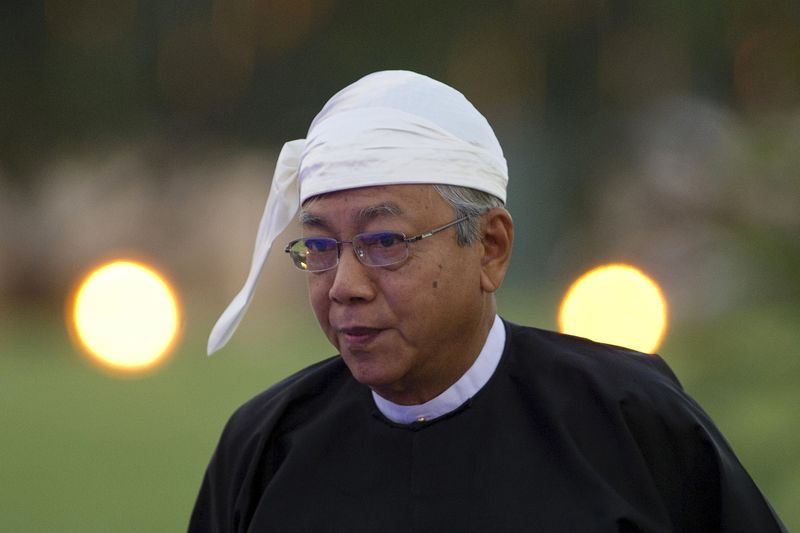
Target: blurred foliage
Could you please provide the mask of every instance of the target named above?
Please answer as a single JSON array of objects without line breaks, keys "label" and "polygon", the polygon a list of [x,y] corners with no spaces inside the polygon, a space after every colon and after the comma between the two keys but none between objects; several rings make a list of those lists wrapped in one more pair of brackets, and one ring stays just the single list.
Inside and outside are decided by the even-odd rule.
[{"label": "blurred foliage", "polygon": [[28,180],[44,154],[72,144],[96,144],[158,130],[175,139],[204,134],[229,136],[264,145],[302,136],[313,115],[333,92],[370,71],[388,68],[412,68],[459,87],[503,130],[509,122],[517,125],[542,122],[551,149],[572,154],[573,173],[583,173],[582,163],[610,140],[605,135],[612,124],[666,93],[687,91],[750,113],[778,112],[798,105],[800,82],[800,6],[791,0],[714,0],[698,4],[687,0],[655,4],[595,0],[464,2],[457,1],[385,3],[356,0],[205,0],[200,2],[141,0],[45,0],[41,2],[4,1],[0,21],[0,106],[6,115],[0,125],[0,158],[14,181]]},{"label": "blurred foliage", "polygon": [[[573,258],[565,267],[580,270],[601,251],[610,255],[610,242],[587,227],[611,187],[627,179],[635,183],[692,180],[683,197],[666,196],[655,186],[646,199],[657,213],[666,201],[678,207],[665,214],[680,218],[694,192],[708,223],[728,225],[755,245],[752,254],[789,252],[790,258],[768,262],[795,295],[800,295],[800,277],[793,266],[800,262],[800,216],[790,203],[791,215],[777,229],[773,220],[740,210],[746,199],[762,203],[800,191],[800,163],[796,156],[800,102],[800,4],[792,0],[713,0],[699,4],[686,0],[655,4],[600,0],[511,0],[467,3],[454,1],[386,3],[355,0],[208,0],[197,2],[126,0],[110,3],[97,0],[4,1],[0,32],[0,185],[35,207],[39,188],[48,186],[53,161],[70,154],[106,153],[120,146],[147,147],[139,178],[153,182],[167,181],[172,156],[194,146],[200,154],[209,146],[277,147],[286,140],[303,137],[311,118],[334,92],[372,70],[408,67],[460,88],[491,121],[505,149],[511,173],[511,203],[528,204],[514,212],[519,227],[535,229],[519,240],[516,253],[525,258],[511,274],[521,280],[564,270],[564,257]],[[619,249],[618,256],[630,256],[660,277],[675,269],[654,258],[651,250]],[[661,171],[653,166],[664,150],[693,156]],[[710,210],[713,198],[730,202],[726,209]],[[788,193],[769,196],[763,190]]]}]

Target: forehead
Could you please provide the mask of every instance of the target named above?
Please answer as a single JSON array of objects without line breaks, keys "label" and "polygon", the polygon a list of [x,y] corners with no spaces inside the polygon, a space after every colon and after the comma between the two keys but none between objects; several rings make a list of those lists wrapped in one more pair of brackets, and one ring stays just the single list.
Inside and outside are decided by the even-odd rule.
[{"label": "forehead", "polygon": [[418,218],[425,218],[432,213],[437,213],[450,208],[432,185],[422,184],[420,185],[397,185],[365,187],[333,192],[313,197],[304,203],[301,210],[301,218],[306,218],[310,215],[326,218],[336,218],[340,217],[353,218],[366,214],[374,216],[394,216],[411,219]]}]

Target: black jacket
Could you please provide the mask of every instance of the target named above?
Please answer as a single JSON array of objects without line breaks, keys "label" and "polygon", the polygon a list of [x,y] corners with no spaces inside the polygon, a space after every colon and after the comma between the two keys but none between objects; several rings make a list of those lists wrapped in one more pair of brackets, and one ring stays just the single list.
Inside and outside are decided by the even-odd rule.
[{"label": "black jacket", "polygon": [[783,531],[783,526],[710,419],[686,393],[661,358],[557,333],[506,323],[507,343],[497,370],[482,390],[455,412],[429,422],[399,426],[378,413],[368,388],[355,381],[339,356],[328,359],[298,372],[247,402],[230,419],[208,468],[190,521],[189,532],[362,532],[640,532]]}]

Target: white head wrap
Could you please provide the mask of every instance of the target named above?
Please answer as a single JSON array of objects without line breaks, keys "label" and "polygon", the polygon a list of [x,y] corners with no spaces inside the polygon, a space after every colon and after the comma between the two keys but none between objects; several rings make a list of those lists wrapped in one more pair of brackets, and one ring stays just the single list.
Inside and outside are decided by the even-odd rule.
[{"label": "white head wrap", "polygon": [[460,92],[428,77],[408,71],[384,71],[371,74],[346,87],[331,98],[312,122],[306,138],[287,142],[280,152],[266,205],[258,231],[249,274],[245,284],[218,320],[211,333],[208,344],[209,355],[224,347],[244,316],[274,240],[289,224],[304,201],[319,194],[367,186],[426,183],[465,186],[492,194],[505,202],[508,177],[506,163],[500,146],[488,122]]}]

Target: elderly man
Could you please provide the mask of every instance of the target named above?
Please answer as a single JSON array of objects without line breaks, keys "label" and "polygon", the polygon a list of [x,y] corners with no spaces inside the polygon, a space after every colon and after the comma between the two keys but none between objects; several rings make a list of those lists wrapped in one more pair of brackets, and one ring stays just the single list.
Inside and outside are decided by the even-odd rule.
[{"label": "elderly man", "polygon": [[587,340],[503,322],[497,315],[494,295],[506,273],[513,241],[513,222],[505,208],[507,173],[502,151],[488,123],[459,92],[430,78],[409,72],[393,71],[371,74],[334,95],[313,122],[306,139],[287,143],[280,154],[247,282],[211,332],[209,353],[225,345],[244,314],[273,241],[299,211],[303,235],[284,248],[296,267],[306,273],[311,304],[323,332],[340,354],[296,373],[247,402],[230,418],[206,473],[190,523],[190,531],[436,531],[749,531],[782,531],[780,522],[708,417],[683,391],[662,359]]}]

